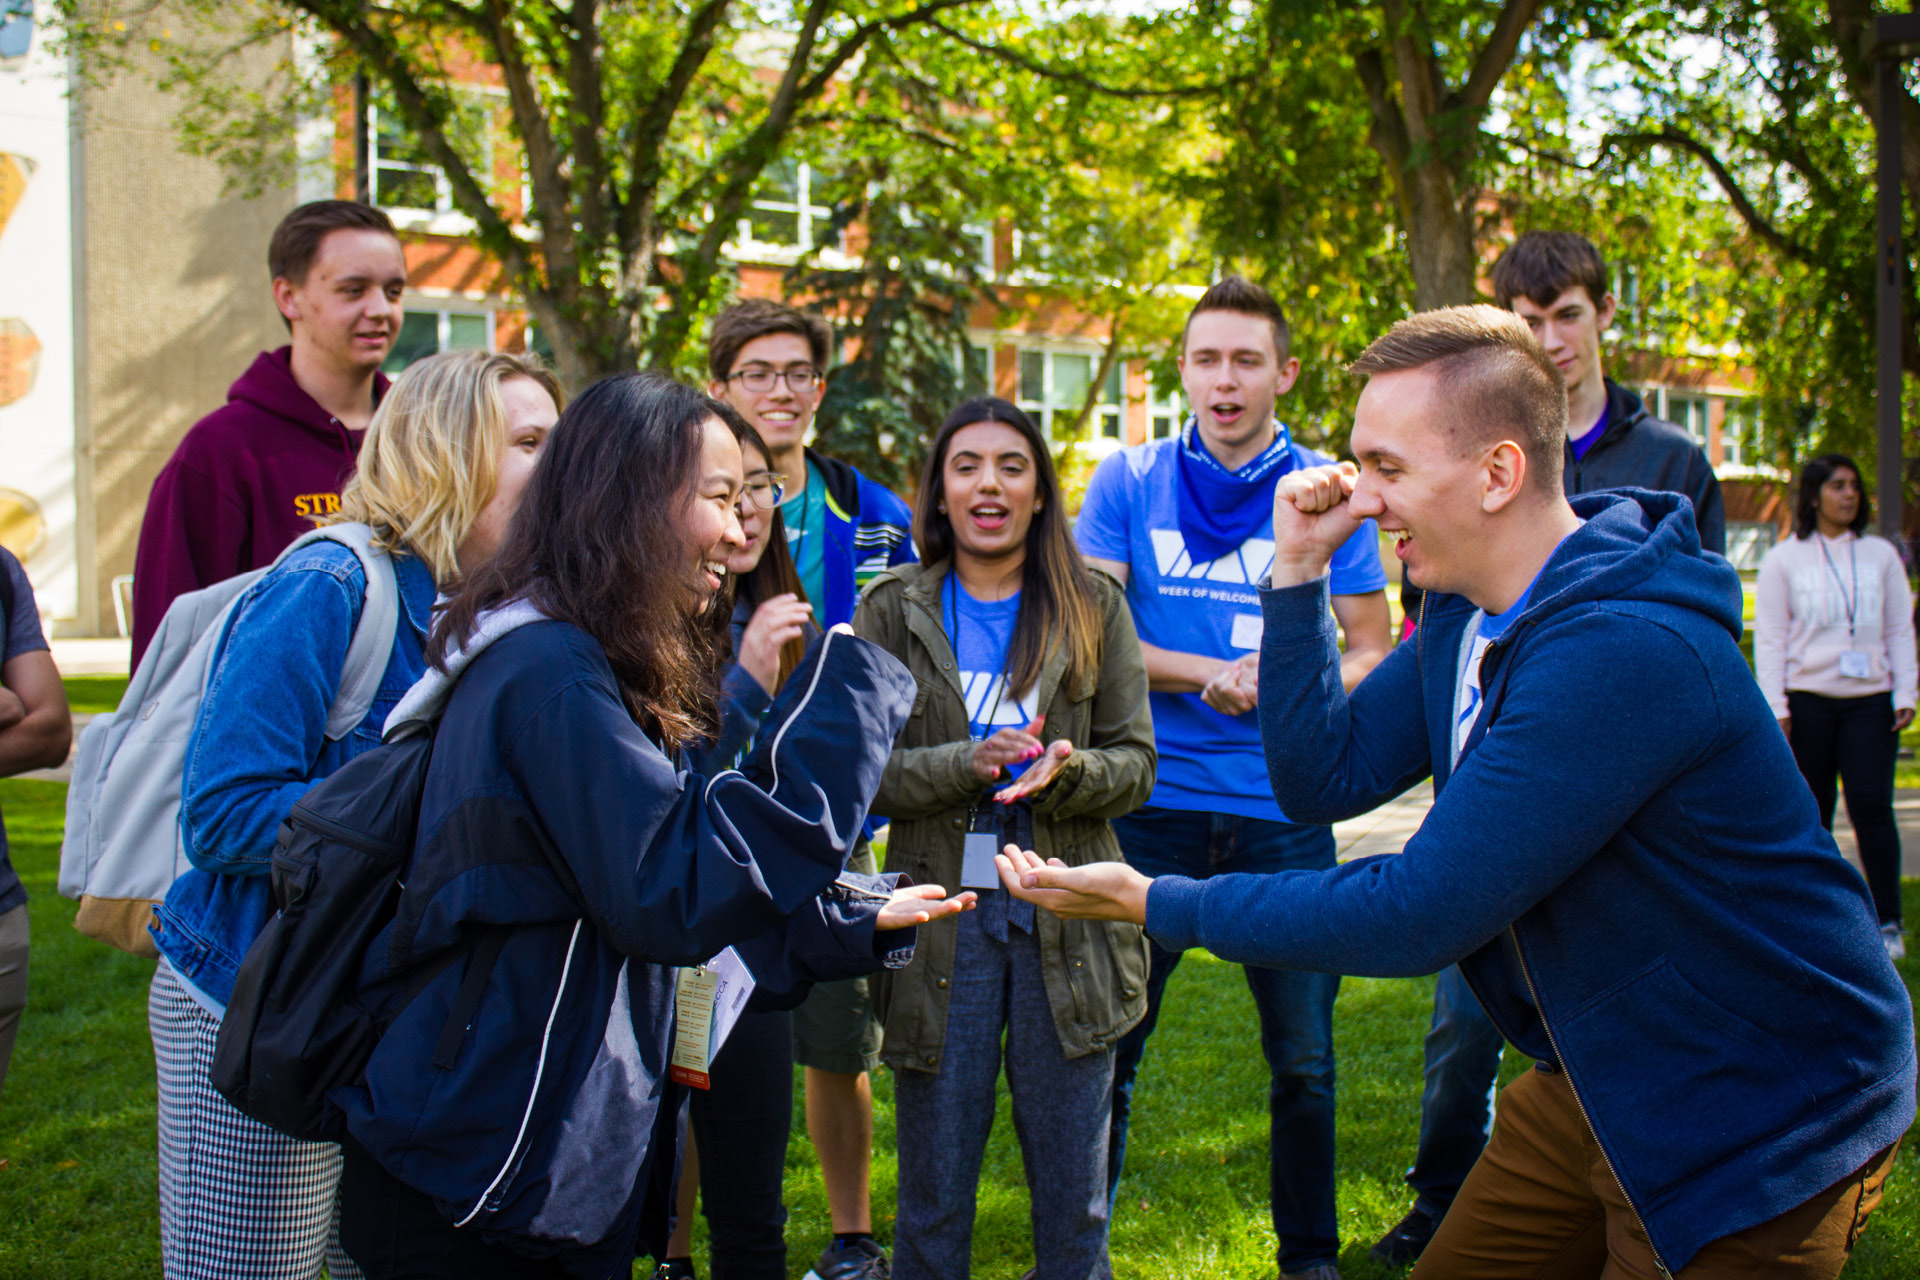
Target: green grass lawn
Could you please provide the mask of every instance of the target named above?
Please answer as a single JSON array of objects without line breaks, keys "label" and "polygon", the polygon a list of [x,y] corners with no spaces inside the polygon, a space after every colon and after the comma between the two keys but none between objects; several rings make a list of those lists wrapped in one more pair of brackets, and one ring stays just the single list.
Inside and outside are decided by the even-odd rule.
[{"label": "green grass lawn", "polygon": [[[154,1079],[144,1006],[151,965],[83,939],[71,929],[73,907],[54,893],[64,789],[60,784],[0,780],[0,796],[17,866],[32,896],[32,991],[0,1111],[0,1280],[156,1276],[159,1270],[154,1182]],[[1196,952],[1178,970],[1138,1088],[1128,1170],[1112,1238],[1118,1276],[1218,1280],[1272,1277],[1274,1243],[1266,1211],[1265,1071],[1251,1002],[1237,968]],[[1334,1014],[1339,1068],[1338,1169],[1344,1274],[1352,1280],[1396,1275],[1365,1257],[1369,1244],[1398,1219],[1408,1200],[1400,1178],[1413,1153],[1419,1097],[1420,1039],[1429,1017],[1432,981],[1346,979]],[[974,1275],[1013,1280],[1033,1262],[1019,1153],[1003,1097],[982,1180]],[[1920,1272],[1920,1184],[1912,1145],[1903,1150],[1882,1211],[1855,1252],[1848,1280],[1908,1280]],[[798,1113],[788,1167],[790,1273],[803,1275],[828,1232],[823,1188]],[[878,1231],[890,1235],[893,1170],[890,1081],[883,1071],[874,1084],[879,1101],[874,1186]],[[1909,918],[1920,919],[1920,881],[1908,882]],[[1902,966],[1910,987],[1920,976],[1920,962]]]},{"label": "green grass lawn", "polygon": [[115,710],[128,684],[128,676],[66,676],[63,680],[71,711],[81,714],[102,714]]}]

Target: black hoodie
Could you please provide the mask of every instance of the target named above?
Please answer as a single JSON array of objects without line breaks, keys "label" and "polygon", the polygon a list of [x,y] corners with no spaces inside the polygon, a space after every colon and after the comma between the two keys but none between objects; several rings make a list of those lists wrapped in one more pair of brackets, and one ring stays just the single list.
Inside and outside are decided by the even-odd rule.
[{"label": "black hoodie", "polygon": [[1575,456],[1570,442],[1566,448],[1563,484],[1567,496],[1607,489],[1631,487],[1679,493],[1691,501],[1702,547],[1713,552],[1725,554],[1725,515],[1717,479],[1700,446],[1679,425],[1653,417],[1639,395],[1606,378],[1607,416],[1603,432],[1581,459]]}]

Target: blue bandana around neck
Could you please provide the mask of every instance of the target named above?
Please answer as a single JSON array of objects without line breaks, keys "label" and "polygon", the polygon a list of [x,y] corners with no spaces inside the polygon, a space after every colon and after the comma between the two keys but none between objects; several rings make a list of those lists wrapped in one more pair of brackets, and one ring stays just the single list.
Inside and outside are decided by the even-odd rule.
[{"label": "blue bandana around neck", "polygon": [[1275,488],[1279,479],[1293,468],[1290,434],[1285,424],[1275,421],[1276,437],[1266,450],[1236,471],[1228,471],[1206,448],[1199,435],[1195,418],[1190,417],[1182,430],[1178,452],[1178,523],[1190,560],[1195,565],[1209,563],[1236,550],[1263,527],[1271,517]]}]

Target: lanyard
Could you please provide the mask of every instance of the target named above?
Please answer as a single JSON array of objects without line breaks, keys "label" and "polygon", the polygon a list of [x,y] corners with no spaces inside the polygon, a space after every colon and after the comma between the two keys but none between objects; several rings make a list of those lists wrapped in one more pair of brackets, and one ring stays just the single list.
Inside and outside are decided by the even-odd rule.
[{"label": "lanyard", "polygon": [[1856,639],[1856,611],[1858,599],[1857,554],[1857,535],[1849,540],[1850,560],[1850,573],[1852,580],[1852,595],[1848,595],[1846,585],[1842,582],[1827,548],[1827,540],[1823,534],[1815,534],[1819,538],[1823,557],[1830,574],[1841,594],[1849,626],[1850,645]]}]

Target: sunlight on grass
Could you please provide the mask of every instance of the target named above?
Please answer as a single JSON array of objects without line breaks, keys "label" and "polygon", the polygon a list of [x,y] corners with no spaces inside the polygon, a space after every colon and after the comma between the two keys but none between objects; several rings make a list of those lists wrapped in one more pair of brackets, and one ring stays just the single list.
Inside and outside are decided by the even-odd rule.
[{"label": "sunlight on grass", "polygon": [[[64,786],[0,780],[0,796],[19,869],[30,891],[34,944],[31,997],[0,1111],[0,1280],[158,1275],[154,1140],[154,1082],[144,1003],[152,965],[83,939],[70,928],[74,908],[54,893]],[[1251,1000],[1238,967],[1194,951],[1177,970],[1137,1088],[1129,1158],[1113,1230],[1114,1272],[1122,1277],[1241,1280],[1275,1275],[1275,1243],[1267,1211],[1266,1074]],[[1380,1280],[1400,1274],[1371,1262],[1365,1250],[1403,1214],[1409,1199],[1401,1180],[1416,1138],[1422,1038],[1430,1016],[1432,980],[1344,979],[1334,1018],[1339,1082],[1336,1188],[1347,1280]],[[972,1274],[985,1280],[1015,1280],[1033,1261],[1026,1190],[1007,1098],[1002,1094],[980,1186]],[[1846,1280],[1905,1280],[1920,1273],[1920,1201],[1912,1146],[1902,1152],[1882,1209],[1855,1252]],[[789,1274],[802,1277],[829,1236],[824,1190],[797,1105],[787,1167]],[[874,1224],[883,1241],[892,1235],[895,1173],[891,1077],[875,1077]],[[1920,882],[1909,882],[1909,918],[1920,919]],[[1502,1072],[1509,1079],[1527,1064],[1510,1051]],[[1911,988],[1920,971],[1918,960],[1901,966]],[[695,1236],[704,1274],[704,1223]]]}]

